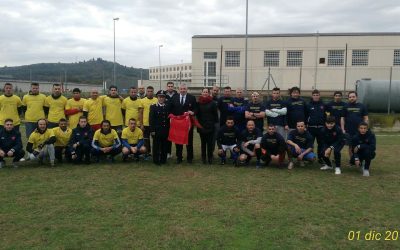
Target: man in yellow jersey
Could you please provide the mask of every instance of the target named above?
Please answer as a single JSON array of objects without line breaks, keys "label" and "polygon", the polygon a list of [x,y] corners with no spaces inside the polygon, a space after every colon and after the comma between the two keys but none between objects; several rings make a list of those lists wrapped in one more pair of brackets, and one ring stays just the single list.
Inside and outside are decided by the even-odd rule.
[{"label": "man in yellow jersey", "polygon": [[65,109],[65,114],[68,118],[69,123],[69,127],[72,129],[76,127],[77,126],[79,121],[79,117],[83,115],[83,107],[86,100],[87,99],[81,98],[81,90],[78,88],[74,88],[72,92],[73,92],[73,97],[67,101]]},{"label": "man in yellow jersey", "polygon": [[114,157],[121,152],[121,143],[118,135],[116,131],[111,128],[111,122],[107,120],[103,120],[101,124],[101,129],[96,131],[93,137],[92,144],[92,154],[95,160],[95,162],[99,162],[101,156],[109,156],[111,161],[114,162]]},{"label": "man in yellow jersey", "polygon": [[130,155],[133,155],[134,159],[138,160],[140,154],[144,154],[146,152],[146,148],[142,145],[144,145],[143,134],[142,130],[140,128],[136,127],[136,120],[132,117],[129,121],[128,127],[125,128],[122,132],[121,140],[123,145],[122,152],[122,157],[123,161],[127,161]]},{"label": "man in yellow jersey", "polygon": [[151,85],[146,88],[146,95],[147,96],[142,99],[141,100],[143,108],[141,110],[141,117],[142,119],[140,123],[141,124],[141,128],[144,134],[144,143],[149,155],[150,155],[151,151],[150,136],[151,133],[149,124],[149,120],[150,106],[157,103],[158,99],[154,97],[154,89]]},{"label": "man in yellow jersey", "polygon": [[47,125],[47,121],[44,119],[40,119],[37,123],[37,128],[30,136],[27,144],[26,149],[29,154],[29,160],[39,160],[39,164],[41,164],[45,158],[49,157],[51,167],[55,166],[54,165],[55,157],[55,153],[54,144],[56,140],[52,129],[48,129]]},{"label": "man in yellow jersey", "polygon": [[22,111],[22,103],[21,99],[17,96],[13,94],[13,85],[10,83],[6,83],[4,86],[4,94],[0,96],[0,129],[3,129],[3,126],[6,119],[12,119],[14,124],[14,128],[19,131],[20,121],[19,113],[23,112]]},{"label": "man in yellow jersey", "polygon": [[111,128],[117,131],[118,134],[121,134],[122,130],[123,122],[122,109],[121,111],[122,105],[122,100],[121,102],[120,97],[118,94],[118,90],[116,86],[112,85],[109,89],[109,94],[106,98],[105,96],[103,103],[103,107],[105,107],[105,119],[110,121],[111,123]]},{"label": "man in yellow jersey", "polygon": [[85,101],[83,108],[83,115],[88,118],[87,122],[88,122],[92,129],[95,131],[101,128],[101,123],[104,119],[103,110],[103,100],[106,96],[99,96],[99,93],[97,89],[92,89],[90,93],[91,97]]},{"label": "man in yellow jersey", "polygon": [[48,124],[48,128],[53,128],[58,126],[58,124],[59,120],[63,118],[65,119],[66,118],[64,112],[67,101],[67,97],[62,96],[61,84],[53,84],[52,93],[51,95],[46,97],[44,108],[45,113],[47,116]]},{"label": "man in yellow jersey", "polygon": [[59,122],[59,126],[52,129],[54,134],[56,138],[56,142],[54,143],[55,151],[55,158],[57,159],[58,163],[62,163],[63,161],[63,155],[67,161],[67,162],[71,162],[71,153],[68,146],[69,141],[71,137],[72,131],[72,129],[68,127],[68,123],[66,119],[62,118]]},{"label": "man in yellow jersey", "polygon": [[[141,117],[139,117],[141,114],[140,109],[143,108],[141,100],[139,99],[137,95],[137,91],[136,87],[131,87],[129,92],[129,96],[123,100],[122,105],[122,111],[125,118],[125,125],[129,127],[129,121],[132,117],[133,118],[137,121],[141,121]],[[141,124],[136,124],[139,125]]]},{"label": "man in yellow jersey", "polygon": [[31,83],[31,88],[28,94],[24,95],[22,102],[23,108],[25,112],[25,128],[26,136],[28,139],[30,135],[36,128],[36,124],[39,119],[45,118],[44,107],[46,96],[43,94],[39,93],[39,83]]}]

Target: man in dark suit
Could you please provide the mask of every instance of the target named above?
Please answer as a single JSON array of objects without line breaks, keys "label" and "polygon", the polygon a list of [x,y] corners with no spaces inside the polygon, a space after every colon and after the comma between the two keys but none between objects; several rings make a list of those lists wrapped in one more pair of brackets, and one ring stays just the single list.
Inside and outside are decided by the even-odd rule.
[{"label": "man in dark suit", "polygon": [[[182,83],[179,87],[179,93],[174,95],[170,100],[168,104],[169,104],[169,113],[177,116],[182,115],[187,111],[193,117],[197,112],[197,104],[196,99],[194,96],[187,93],[187,85]],[[192,163],[193,159],[193,126],[189,132],[188,141],[188,145],[186,146],[187,152],[187,159],[188,163]],[[182,163],[183,155],[183,145],[176,144],[176,148],[177,164]]]}]

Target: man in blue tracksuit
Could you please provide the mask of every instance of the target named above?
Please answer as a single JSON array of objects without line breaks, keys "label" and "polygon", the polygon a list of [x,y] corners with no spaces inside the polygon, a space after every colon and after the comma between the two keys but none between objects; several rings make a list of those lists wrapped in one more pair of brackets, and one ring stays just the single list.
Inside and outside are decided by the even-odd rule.
[{"label": "man in blue tracksuit", "polygon": [[243,91],[241,88],[237,88],[239,89],[236,89],[236,95],[232,100],[232,104],[229,104],[228,108],[228,112],[232,112],[235,122],[235,126],[240,130],[238,131],[243,131],[246,127],[245,111],[247,104],[248,106],[248,102],[243,96]]},{"label": "man in blue tracksuit", "polygon": [[295,130],[298,121],[306,121],[305,113],[306,111],[306,102],[302,99],[300,97],[300,89],[297,87],[292,87],[289,91],[290,97],[287,101],[286,103],[287,109],[287,123],[288,125],[284,128],[291,130]]},{"label": "man in blue tracksuit", "polygon": [[4,129],[0,129],[0,168],[4,167],[4,157],[13,157],[13,166],[17,168],[17,163],[24,157],[25,153],[23,149],[20,131],[14,128],[13,121],[12,119],[6,119],[4,123]]},{"label": "man in blue tracksuit", "polygon": [[68,146],[71,153],[71,158],[74,164],[80,164],[83,160],[85,164],[91,164],[91,144],[93,137],[94,133],[90,125],[89,125],[85,116],[81,116],[79,119],[78,126],[72,130],[72,134]]},{"label": "man in blue tracksuit", "polygon": [[376,148],[376,138],[375,136],[368,127],[368,124],[365,122],[361,122],[358,127],[358,131],[353,137],[351,141],[351,146],[353,154],[351,160],[354,164],[358,167],[362,166],[363,176],[367,177],[370,175],[369,170],[372,159],[374,159],[376,154],[375,152]]},{"label": "man in blue tracksuit", "polygon": [[317,154],[319,163],[323,165],[322,154],[322,129],[324,128],[326,116],[326,107],[324,103],[320,99],[320,93],[317,89],[312,92],[312,99],[306,107],[306,112],[307,122],[308,126],[307,129],[313,137],[313,143],[316,139],[317,143]]}]

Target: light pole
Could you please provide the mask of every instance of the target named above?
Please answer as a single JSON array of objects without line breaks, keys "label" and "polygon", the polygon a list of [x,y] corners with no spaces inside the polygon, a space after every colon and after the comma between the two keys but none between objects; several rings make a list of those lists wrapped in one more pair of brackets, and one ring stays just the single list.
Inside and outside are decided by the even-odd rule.
[{"label": "light pole", "polygon": [[161,80],[161,75],[162,77],[161,72],[161,47],[163,47],[163,45],[159,45],[158,48],[159,46],[159,86],[160,84],[159,89],[161,90],[162,85]]},{"label": "light pole", "polygon": [[248,57],[247,59],[248,53],[248,0],[246,0],[246,26],[245,43],[245,75],[244,79],[245,93],[247,93],[247,77],[248,79],[247,72],[247,63]]},{"label": "light pole", "polygon": [[115,22],[119,20],[119,18],[117,17],[115,18],[113,18],[114,30],[114,60],[113,65],[114,69],[113,72],[113,84],[116,85],[116,66],[115,62],[116,64],[115,47]]}]

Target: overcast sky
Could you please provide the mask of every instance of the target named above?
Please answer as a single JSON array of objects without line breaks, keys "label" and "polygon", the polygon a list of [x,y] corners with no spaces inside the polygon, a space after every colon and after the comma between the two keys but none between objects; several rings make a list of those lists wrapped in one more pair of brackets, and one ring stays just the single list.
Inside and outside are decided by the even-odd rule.
[{"label": "overcast sky", "polygon": [[[21,0],[0,0],[0,66],[13,66],[44,62],[74,62],[100,57],[106,60],[113,61],[113,17],[121,18],[116,23],[116,52],[117,62],[129,66],[145,68],[158,65],[158,45],[162,44],[161,52],[162,64],[171,64],[183,62],[191,62],[191,39],[192,35],[217,34],[240,34],[245,32],[245,0],[178,0],[172,1],[150,0],[66,0],[62,1],[52,0],[29,1]],[[249,34],[291,33],[340,32],[400,32],[400,4],[398,0],[348,0],[344,1],[330,0],[249,0]]]}]

